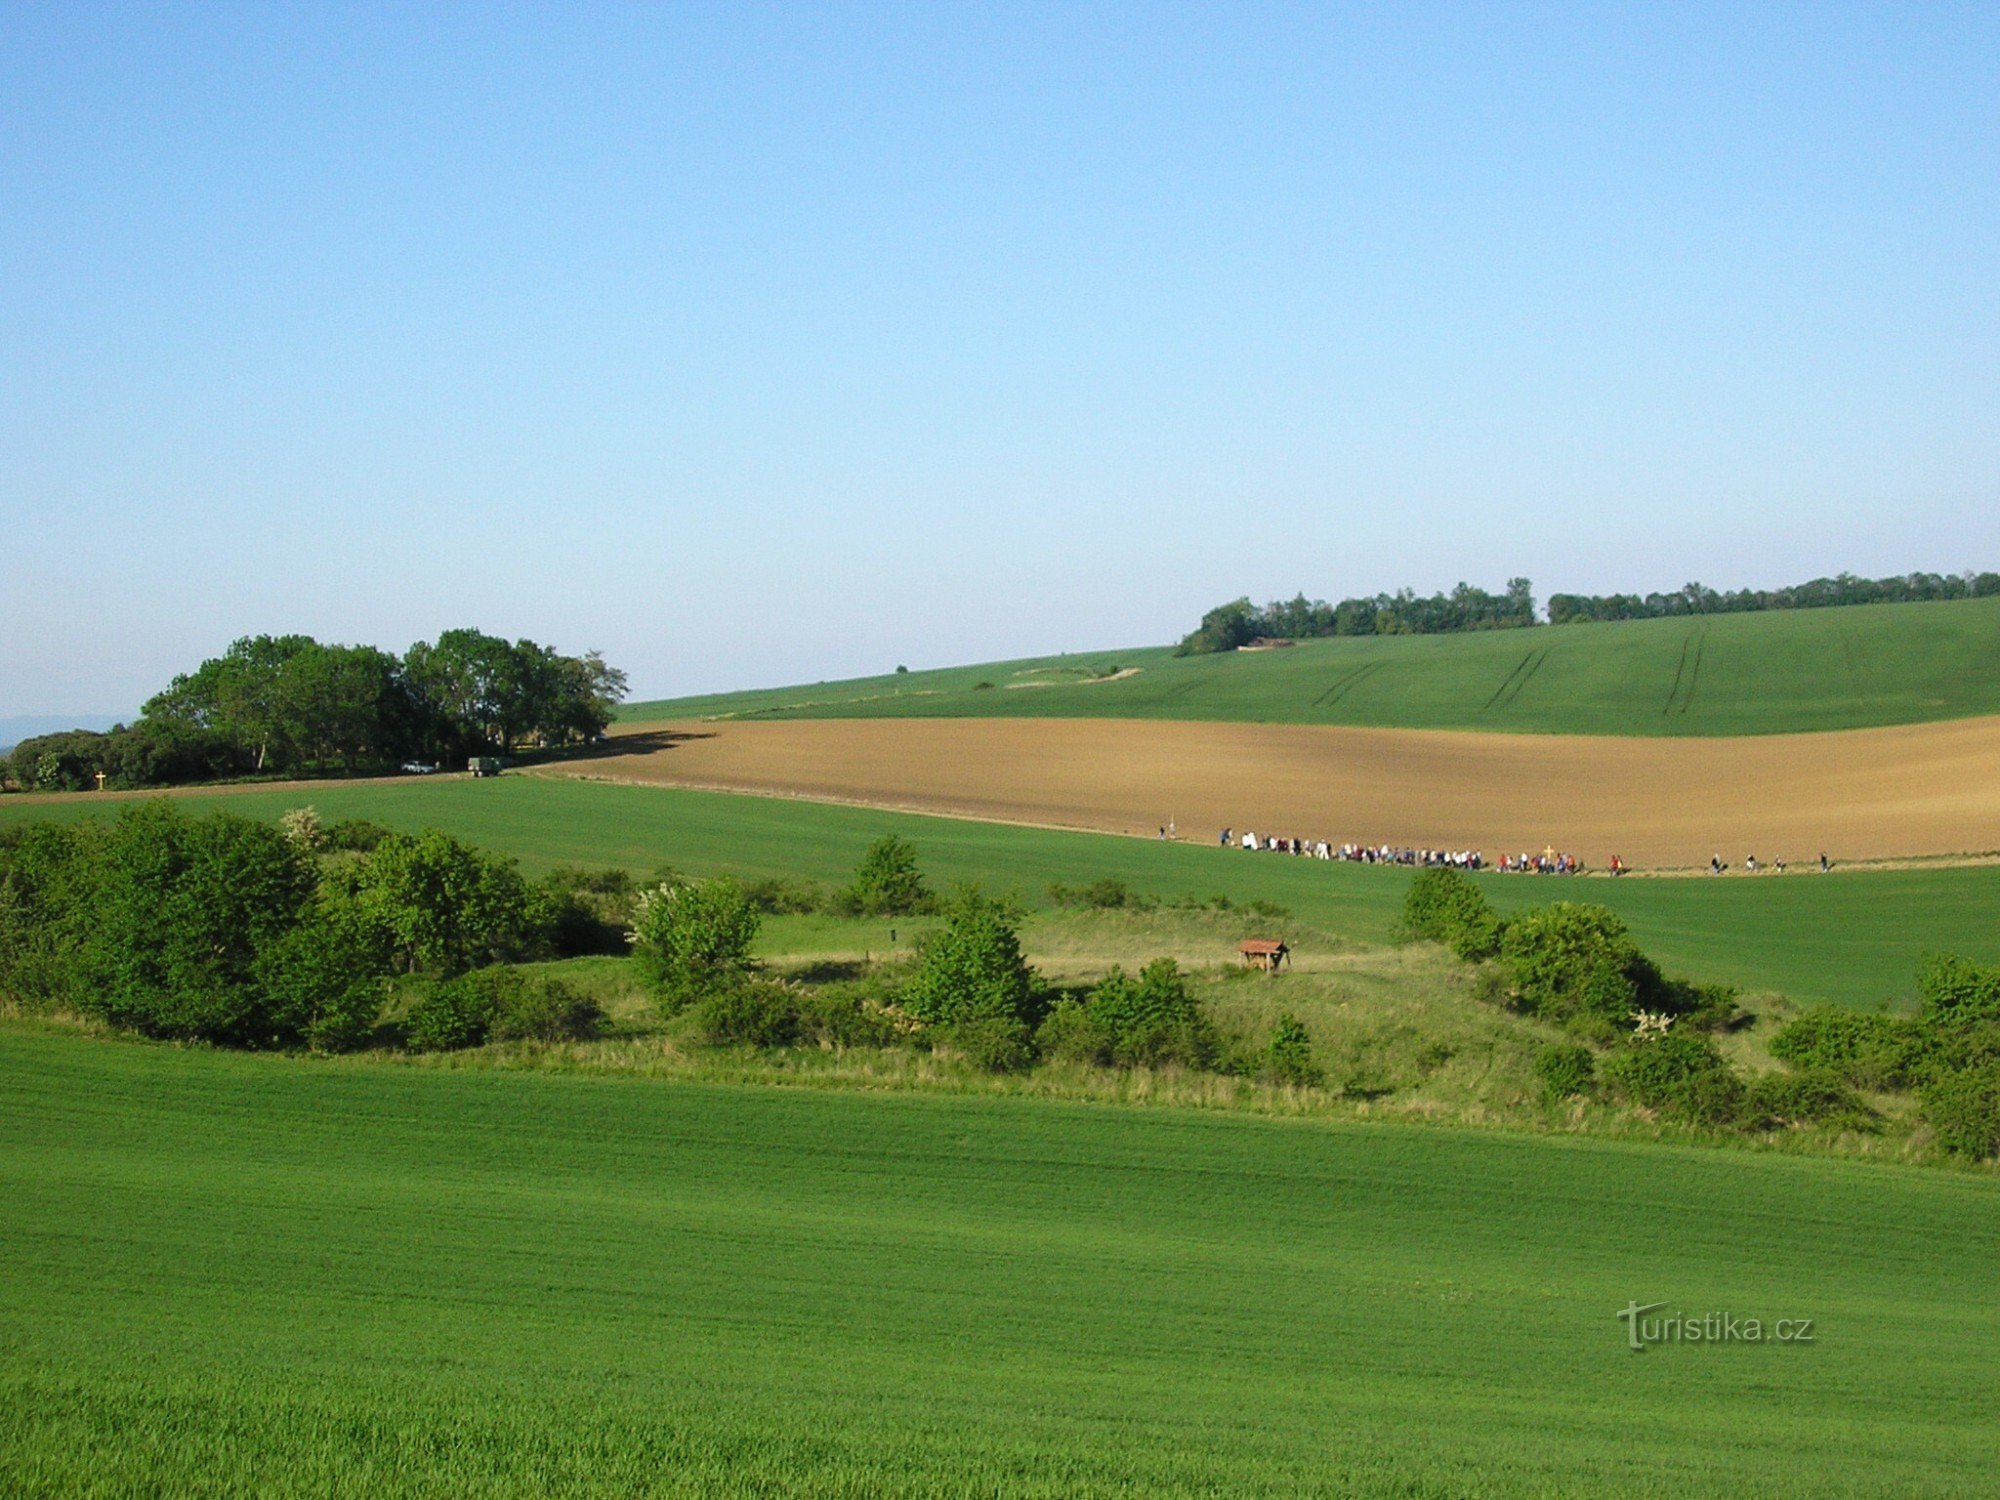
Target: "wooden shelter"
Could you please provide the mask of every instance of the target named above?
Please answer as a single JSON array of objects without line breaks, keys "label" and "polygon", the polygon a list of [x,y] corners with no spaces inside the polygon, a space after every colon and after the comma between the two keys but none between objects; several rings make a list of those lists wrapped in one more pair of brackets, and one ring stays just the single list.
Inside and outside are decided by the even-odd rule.
[{"label": "wooden shelter", "polygon": [[1264,971],[1274,973],[1283,966],[1288,959],[1290,951],[1288,945],[1281,940],[1267,939],[1247,939],[1239,944],[1239,952],[1246,964]]}]

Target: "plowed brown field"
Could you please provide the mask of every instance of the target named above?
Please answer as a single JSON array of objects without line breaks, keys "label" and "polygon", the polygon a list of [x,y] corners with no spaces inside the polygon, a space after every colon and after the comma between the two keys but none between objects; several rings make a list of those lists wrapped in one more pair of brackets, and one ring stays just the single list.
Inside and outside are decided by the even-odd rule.
[{"label": "plowed brown field", "polygon": [[1213,838],[1219,828],[1377,844],[1482,849],[1489,857],[1554,845],[1601,867],[1611,854],[1651,867],[1704,864],[1713,851],[1738,865],[1746,854],[1804,862],[1823,849],[1844,860],[1983,853],[2000,849],[2000,717],[1823,734],[1726,739],[1646,739],[1122,720],[1010,719],[729,722],[622,726],[612,754],[567,768],[579,774],[790,795],[1038,824],[1149,834],[1172,819],[1183,838]]}]

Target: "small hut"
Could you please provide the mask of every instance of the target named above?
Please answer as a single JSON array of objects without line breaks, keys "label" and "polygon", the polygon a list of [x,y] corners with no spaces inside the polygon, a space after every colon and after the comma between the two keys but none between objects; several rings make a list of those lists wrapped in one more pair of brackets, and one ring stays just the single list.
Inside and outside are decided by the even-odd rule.
[{"label": "small hut", "polygon": [[1247,939],[1239,944],[1239,953],[1247,965],[1268,972],[1275,973],[1286,963],[1290,951],[1288,945],[1281,940],[1267,939]]}]

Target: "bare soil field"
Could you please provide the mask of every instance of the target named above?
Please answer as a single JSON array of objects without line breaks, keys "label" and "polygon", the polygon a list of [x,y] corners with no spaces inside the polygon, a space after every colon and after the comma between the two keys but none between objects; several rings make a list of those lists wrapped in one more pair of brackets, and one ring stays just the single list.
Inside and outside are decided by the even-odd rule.
[{"label": "bare soil field", "polygon": [[1212,840],[1219,829],[1402,846],[1481,849],[1488,857],[1555,846],[1601,868],[1614,853],[1630,864],[1669,868],[1703,865],[1714,852],[1739,869],[1746,855],[1805,864],[1824,850],[1841,862],[1987,854],[2000,848],[2000,716],[1940,723],[1813,734],[1679,740],[1138,720],[1030,719],[860,719],[622,725],[606,755],[553,768],[554,773],[775,794],[1027,823],[1151,835],[1171,821],[1182,838]]}]

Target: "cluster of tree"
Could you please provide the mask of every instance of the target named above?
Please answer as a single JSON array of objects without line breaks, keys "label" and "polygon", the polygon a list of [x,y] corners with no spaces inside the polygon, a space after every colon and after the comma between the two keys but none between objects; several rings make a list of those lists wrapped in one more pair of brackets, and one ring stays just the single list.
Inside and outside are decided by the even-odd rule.
[{"label": "cluster of tree", "polygon": [[245,1047],[344,1050],[377,1038],[393,982],[430,1004],[487,1005],[480,1037],[541,1034],[592,1024],[573,997],[457,983],[488,964],[557,955],[563,891],[527,883],[511,865],[434,830],[413,836],[351,824],[323,830],[312,816],[291,816],[279,827],[221,812],[193,818],[165,801],[132,806],[113,819],[26,826],[0,843],[0,994],[31,1007],[65,1007],[150,1036]]},{"label": "cluster of tree", "polygon": [[1446,943],[1461,959],[1488,964],[1495,994],[1516,1009],[1562,1026],[1582,1040],[1544,1049],[1536,1067],[1550,1102],[1594,1095],[1604,1088],[1660,1115],[1712,1128],[1766,1130],[1806,1124],[1863,1130],[1878,1128],[1879,1118],[1860,1091],[1913,1091],[1943,1151],[1978,1158],[2000,1156],[2000,970],[1950,955],[1930,955],[1919,968],[1917,1013],[1906,1018],[1833,1009],[1807,1011],[1772,1039],[1771,1054],[1791,1070],[1747,1080],[1719,1053],[1712,1034],[1740,1020],[1733,989],[1669,979],[1635,946],[1621,918],[1599,906],[1564,901],[1502,920],[1463,873],[1440,868],[1416,876],[1406,897],[1403,924],[1407,936]]},{"label": "cluster of tree", "polygon": [[1919,573],[1873,580],[1846,573],[1777,589],[1718,591],[1694,582],[1667,593],[1601,595],[1555,594],[1547,601],[1550,624],[1592,622],[1776,610],[1797,610],[1867,604],[1952,600],[2000,595],[2000,572],[1952,574]]},{"label": "cluster of tree", "polygon": [[[1157,959],[1134,978],[1117,969],[1084,994],[1065,995],[1050,988],[1026,962],[1018,937],[1019,912],[1009,904],[966,889],[942,906],[942,922],[924,937],[911,970],[816,987],[758,977],[751,955],[763,913],[745,886],[725,878],[663,885],[640,896],[631,939],[642,973],[662,1009],[672,1016],[691,1011],[695,1031],[715,1044],[946,1047],[996,1072],[1026,1068],[1043,1059],[1112,1066],[1232,1067],[1296,1085],[1320,1082],[1309,1036],[1295,1018],[1285,1017],[1262,1055],[1229,1060],[1214,1027],[1174,959]],[[879,844],[865,861],[856,885],[865,886],[867,872],[889,865]],[[906,899],[938,910],[927,893],[898,884]]]},{"label": "cluster of tree", "polygon": [[[1346,599],[1336,604],[1299,597],[1255,606],[1246,596],[1210,610],[1176,648],[1180,656],[1233,651],[1261,640],[1294,640],[1341,636],[1451,633],[1536,626],[1538,622],[1530,580],[1515,577],[1498,596],[1462,582],[1450,592],[1421,597],[1410,591]],[[2000,595],[2000,572],[1922,573],[1872,580],[1845,573],[1779,589],[1718,591],[1695,582],[1668,593],[1593,595],[1557,593],[1547,601],[1547,622],[1559,624],[1881,603],[1963,599]]]},{"label": "cluster of tree", "polygon": [[1957,955],[1931,954],[1921,960],[1917,976],[1917,1010],[1910,1016],[1867,1014],[1835,1008],[1811,1010],[1792,1021],[1772,1042],[1771,1053],[1804,1073],[1858,1089],[1915,1094],[1943,1149],[1954,1154],[1983,1159],[2000,1156],[2000,966],[1981,965]]},{"label": "cluster of tree", "polygon": [[1448,633],[1526,627],[1538,623],[1529,579],[1510,578],[1503,594],[1494,594],[1462,582],[1449,593],[1420,596],[1407,588],[1395,593],[1345,599],[1334,605],[1300,595],[1289,601],[1274,601],[1259,608],[1243,597],[1206,612],[1197,628],[1179,643],[1176,653],[1182,656],[1232,651],[1262,639],[1304,639],[1324,637]]},{"label": "cluster of tree", "polygon": [[444,632],[434,643],[418,642],[401,658],[373,647],[323,644],[303,635],[245,637],[147,702],[138,721],[102,734],[80,731],[25,740],[11,754],[11,778],[30,790],[88,790],[101,773],[112,787],[148,787],[259,773],[376,769],[411,760],[461,765],[470,754],[587,742],[604,732],[626,690],[626,677],[594,652],[572,658],[527,639],[511,642],[470,629]]}]

